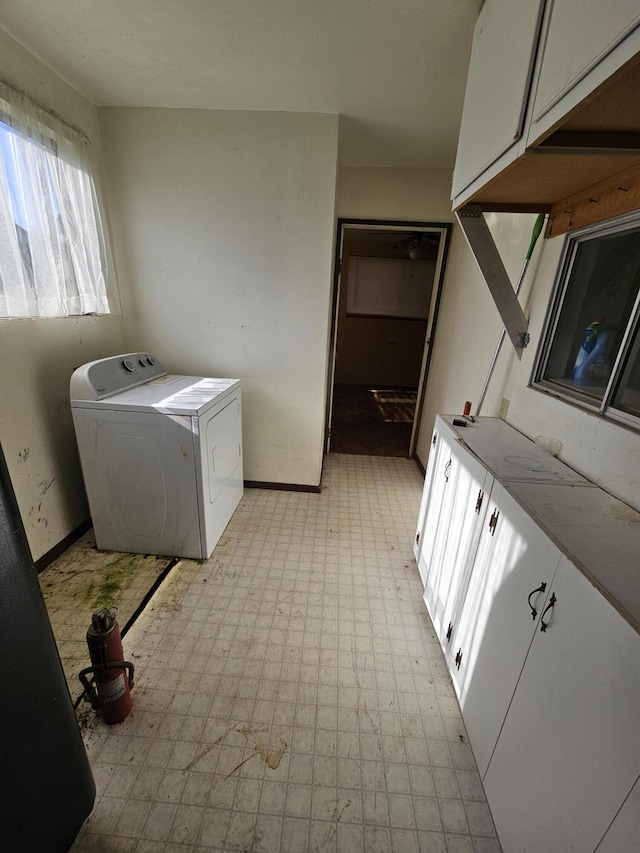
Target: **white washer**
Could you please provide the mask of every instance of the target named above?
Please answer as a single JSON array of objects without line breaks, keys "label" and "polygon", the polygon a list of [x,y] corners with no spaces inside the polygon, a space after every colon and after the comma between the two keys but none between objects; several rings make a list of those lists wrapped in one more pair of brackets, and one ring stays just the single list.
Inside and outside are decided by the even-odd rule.
[{"label": "white washer", "polygon": [[202,559],[209,557],[243,495],[241,415],[241,390],[239,380],[170,375],[155,357],[147,353],[130,353],[90,362],[75,370],[70,383],[71,406],[85,484],[98,548],[102,549]]}]

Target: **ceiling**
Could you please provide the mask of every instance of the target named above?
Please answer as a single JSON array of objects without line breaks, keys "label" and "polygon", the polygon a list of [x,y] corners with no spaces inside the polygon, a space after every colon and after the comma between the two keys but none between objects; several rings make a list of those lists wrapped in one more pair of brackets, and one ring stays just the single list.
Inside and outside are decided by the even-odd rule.
[{"label": "ceiling", "polygon": [[341,162],[351,165],[451,168],[454,162],[473,28],[482,0],[108,0],[1,0],[0,27],[95,104],[115,106],[318,112],[340,114]]}]

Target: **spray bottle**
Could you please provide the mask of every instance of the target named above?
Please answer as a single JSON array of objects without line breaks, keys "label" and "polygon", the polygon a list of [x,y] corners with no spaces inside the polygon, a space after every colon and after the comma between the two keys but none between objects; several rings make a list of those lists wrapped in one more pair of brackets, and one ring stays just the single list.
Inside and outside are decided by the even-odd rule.
[{"label": "spray bottle", "polygon": [[605,316],[601,315],[585,329],[581,346],[578,353],[570,379],[582,386],[606,386],[610,375],[611,366],[609,360],[609,352],[613,335],[617,327],[605,324]]}]

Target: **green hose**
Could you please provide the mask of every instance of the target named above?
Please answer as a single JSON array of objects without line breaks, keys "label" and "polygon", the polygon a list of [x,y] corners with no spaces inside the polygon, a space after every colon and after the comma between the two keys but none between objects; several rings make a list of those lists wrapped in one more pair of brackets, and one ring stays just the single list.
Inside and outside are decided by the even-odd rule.
[{"label": "green hose", "polygon": [[537,241],[542,231],[545,219],[545,214],[539,214],[535,222],[532,232],[531,239],[525,260],[528,261],[530,260]]}]

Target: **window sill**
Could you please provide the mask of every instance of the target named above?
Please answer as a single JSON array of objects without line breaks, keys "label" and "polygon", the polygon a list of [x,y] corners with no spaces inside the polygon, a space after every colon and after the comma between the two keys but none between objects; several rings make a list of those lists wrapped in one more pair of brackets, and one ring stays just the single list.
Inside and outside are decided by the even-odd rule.
[{"label": "window sill", "polygon": [[609,408],[605,411],[600,411],[600,400],[595,398],[591,400],[573,390],[571,383],[567,380],[560,382],[552,382],[547,380],[529,383],[529,388],[555,398],[599,419],[625,428],[636,433],[640,433],[640,417],[635,416],[613,408]]}]

